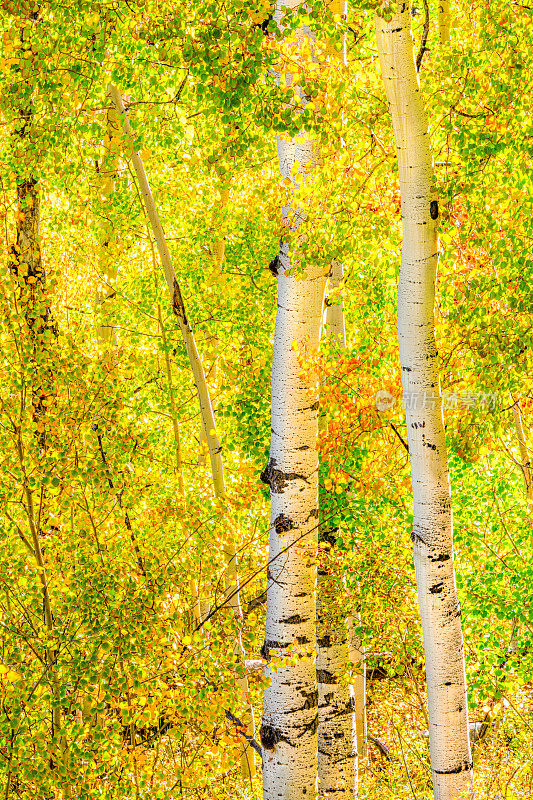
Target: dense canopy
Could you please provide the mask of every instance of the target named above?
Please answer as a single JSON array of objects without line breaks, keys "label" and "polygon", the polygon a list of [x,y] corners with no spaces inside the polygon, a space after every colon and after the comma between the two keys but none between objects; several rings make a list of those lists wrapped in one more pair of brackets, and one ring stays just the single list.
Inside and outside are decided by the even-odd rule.
[{"label": "dense canopy", "polygon": [[0,0],[0,461],[0,791],[5,799],[260,798],[278,800],[415,798],[533,798],[533,549],[532,382],[533,280],[533,10],[526,4],[501,0],[382,2],[231,0],[110,0],[105,2]]}]

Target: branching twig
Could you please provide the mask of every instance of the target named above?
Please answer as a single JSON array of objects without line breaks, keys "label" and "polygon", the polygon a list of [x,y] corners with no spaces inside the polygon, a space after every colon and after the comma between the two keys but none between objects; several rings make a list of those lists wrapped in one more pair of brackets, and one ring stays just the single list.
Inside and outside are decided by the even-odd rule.
[{"label": "branching twig", "polygon": [[408,454],[409,452],[409,447],[393,423],[391,421],[390,426],[396,434],[399,439],[406,450]]},{"label": "branching twig", "polygon": [[262,758],[262,748],[254,738],[245,733],[245,725],[234,715],[230,711],[226,709],[225,714],[226,718],[234,724],[235,724],[237,728],[237,732],[246,739],[250,746],[254,748],[259,754]]},{"label": "branching twig", "polygon": [[428,0],[423,0],[424,6],[425,15],[425,19],[421,42],[420,48],[416,60],[416,66],[417,72],[419,72],[424,53],[428,51],[428,48],[426,47],[429,31],[429,11]]},{"label": "branching twig", "polygon": [[391,754],[389,748],[376,737],[369,733],[367,733],[367,741],[376,746],[384,758],[391,762],[396,761]]}]

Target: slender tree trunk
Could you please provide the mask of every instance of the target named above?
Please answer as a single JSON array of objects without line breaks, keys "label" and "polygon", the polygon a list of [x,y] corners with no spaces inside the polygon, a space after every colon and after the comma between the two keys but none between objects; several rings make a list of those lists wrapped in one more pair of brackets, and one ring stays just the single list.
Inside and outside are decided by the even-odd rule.
[{"label": "slender tree trunk", "polygon": [[367,726],[366,703],[366,668],[365,653],[360,641],[353,629],[361,623],[360,613],[356,618],[350,617],[347,621],[349,656],[352,663],[357,666],[358,672],[353,681],[354,708],[357,750],[359,775],[367,756]]},{"label": "slender tree trunk", "polygon": [[[175,273],[167,243],[140,154],[131,148],[133,137],[120,92],[115,86],[110,85],[109,93],[118,112],[126,139],[130,149],[130,155],[137,177],[143,202],[150,222],[171,298],[173,310],[179,325],[189,359],[198,395],[202,420],[206,434],[210,457],[214,492],[216,497],[223,502],[226,494],[225,489],[221,445],[217,435],[214,414],[205,374],[190,322],[187,316],[181,292]],[[226,592],[229,607],[232,608],[235,618],[242,617],[238,588],[239,584],[237,569],[235,544],[230,539],[225,548],[226,570],[225,574]],[[243,677],[236,680],[245,709],[242,719],[253,735],[254,729],[253,709],[249,702],[247,677]],[[242,769],[243,777],[250,777],[255,771],[253,749],[245,744],[242,761]],[[238,637],[235,646],[236,654],[244,666],[245,656],[240,637]]]},{"label": "slender tree trunk", "polygon": [[[348,800],[357,796],[358,749],[357,745],[354,688],[345,684],[341,677],[350,659],[349,633],[347,625],[345,595],[338,585],[342,581],[341,568],[335,556],[337,529],[332,530],[325,520],[319,527],[319,557],[317,595],[317,676],[319,699],[318,758],[319,796],[326,798],[344,798]],[[343,303],[326,301],[326,334],[344,349],[346,345]],[[340,261],[333,261],[329,285],[332,290],[339,287],[343,280],[343,269]],[[326,490],[322,490],[320,497],[321,508]],[[364,714],[364,707],[358,710]]]},{"label": "slender tree trunk", "polygon": [[[348,741],[351,736],[351,725],[355,724],[356,745],[357,761],[352,768],[356,771],[356,797],[357,795],[357,773],[364,762],[367,752],[366,694],[366,668],[363,649],[360,641],[353,629],[361,622],[359,613],[356,619],[349,617],[345,623],[347,638],[348,655],[351,662],[358,667],[359,671],[353,683],[353,718],[345,723],[347,732],[349,727],[350,732],[346,740],[346,758],[350,759]],[[344,306],[342,302],[328,304],[326,315],[326,323],[329,327],[331,336],[338,342],[342,348],[346,348]],[[344,279],[342,263],[336,261],[332,266],[332,272],[330,282],[331,289],[335,289],[342,285]],[[319,776],[320,774],[320,755],[319,757]]]},{"label": "slender tree trunk", "polygon": [[[50,366],[54,362],[57,331],[52,318],[45,271],[42,259],[40,227],[40,189],[34,166],[27,167],[35,161],[34,132],[33,86],[26,84],[30,97],[23,90],[21,100],[23,105],[19,112],[19,125],[13,136],[13,144],[18,160],[17,177],[16,243],[11,247],[9,267],[19,280],[20,292],[18,301],[26,322],[30,365],[24,363],[22,371],[31,401],[35,436],[42,453],[47,449],[47,409],[54,392],[54,373]],[[14,432],[15,442],[22,481],[22,494],[21,503],[26,515],[30,536],[29,540],[17,526],[22,540],[33,558],[41,586],[45,627],[48,640],[54,639],[54,622],[47,570],[41,547],[40,510],[35,507],[26,464],[22,432],[19,426]],[[61,685],[56,651],[46,645],[45,650],[45,663],[52,694],[50,752],[55,766],[69,767],[68,741],[61,732],[62,720]],[[20,13],[28,17],[20,31],[21,55],[27,55],[32,46],[32,29],[39,24],[39,8],[20,7]],[[61,793],[65,800],[71,795],[67,777]],[[22,82],[15,90],[23,88]],[[7,790],[11,781],[9,776]]]},{"label": "slender tree trunk", "polygon": [[[116,350],[118,343],[117,333],[110,321],[111,309],[116,293],[117,264],[116,241],[116,233],[113,229],[113,222],[102,214],[100,228],[99,264],[102,277],[102,284],[97,293],[96,304],[96,309],[99,316],[98,325],[98,338],[104,347],[109,346]],[[108,109],[107,120],[107,128],[101,162],[97,164],[100,193],[104,201],[113,195],[119,162],[120,146],[120,125],[116,108],[113,106]]]},{"label": "slender tree trunk", "polygon": [[439,40],[442,45],[450,42],[450,27],[451,23],[450,16],[450,0],[439,0],[438,5],[438,20]]},{"label": "slender tree trunk", "polygon": [[180,328],[190,363],[199,400],[202,420],[207,433],[207,442],[210,455],[215,495],[220,498],[225,498],[225,490],[222,459],[222,448],[216,432],[215,420],[204,371],[199,355],[191,325],[187,317],[180,287],[176,278],[165,236],[153,198],[148,180],[140,154],[130,149],[133,136],[119,90],[114,86],[109,86],[109,93],[119,113],[129,152],[139,184],[141,195],[153,232],[171,299],[172,307]]},{"label": "slender tree trunk", "polygon": [[[52,318],[41,251],[40,220],[40,202],[39,183],[35,175],[22,172],[17,177],[16,243],[12,245],[9,265],[11,270],[19,279],[20,292],[19,303],[27,324],[27,331],[32,353],[31,358],[33,373],[31,377],[30,395],[32,400],[35,431],[41,447],[46,448],[46,405],[53,388],[53,372],[49,366],[43,366],[43,355],[55,340],[55,329]],[[13,138],[13,144],[18,153],[19,162],[24,165],[25,160],[22,154],[27,153],[32,156],[33,109],[29,107],[20,111],[20,125]]]},{"label": "slender tree trunk", "polygon": [[435,282],[438,258],[438,205],[433,194],[433,167],[426,114],[416,72],[411,32],[409,3],[405,3],[389,22],[376,16],[377,44],[386,93],[389,102],[396,142],[402,206],[403,242],[398,297],[398,333],[414,500],[414,513],[412,537],[426,664],[431,762],[435,800],[452,800],[473,796],[472,758],[470,750],[463,642],[453,563],[451,498],[435,342],[434,315]]},{"label": "slender tree trunk", "polygon": [[[224,286],[224,276],[222,270],[225,257],[225,236],[220,224],[222,215],[227,207],[230,195],[230,176],[220,177],[219,188],[219,201],[213,209],[211,220],[211,229],[213,240],[212,248],[213,258],[213,282],[222,287]],[[218,382],[219,370],[219,358],[218,351],[220,343],[216,333],[209,349],[213,355],[214,360],[210,373],[210,384],[216,391]],[[206,455],[208,451],[206,431],[201,423],[199,435],[199,449],[198,462],[199,466],[206,467]]]},{"label": "slender tree trunk", "polygon": [[[366,669],[363,649],[360,641],[354,632],[354,628],[361,623],[359,615],[357,619],[350,617],[346,620],[347,642],[350,661],[360,669],[353,685],[353,699],[357,745],[358,766],[360,767],[366,757],[367,750],[366,697]],[[326,324],[329,329],[329,334],[344,350],[346,346],[344,304],[342,300],[339,302],[328,303],[326,313]],[[330,281],[330,289],[334,290],[342,285],[344,280],[343,267],[339,261],[335,261],[332,265]]]},{"label": "slender tree trunk", "polygon": [[[325,797],[356,797],[358,793],[358,770],[366,755],[366,689],[364,660],[359,641],[353,632],[353,618],[346,619],[343,592],[339,590],[340,575],[338,563],[334,555],[337,535],[321,525],[318,533],[321,546],[317,591],[317,672],[319,695],[319,724],[318,759],[319,795]],[[327,302],[325,320],[327,333],[342,349],[346,349],[344,302]],[[345,687],[338,677],[350,659],[362,669],[351,687]],[[329,285],[331,291],[341,286],[344,278],[342,264],[336,259],[332,264]],[[328,7],[332,13],[347,17],[347,0],[329,0]],[[347,66],[345,34],[340,64]],[[329,58],[339,61],[337,51],[328,48]]]},{"label": "slender tree trunk", "polygon": [[220,178],[219,193],[220,198],[218,205],[214,208],[211,221],[211,226],[213,233],[213,254],[215,274],[221,274],[225,256],[225,236],[220,226],[220,219],[228,205],[230,194],[230,178],[227,174],[224,178]]}]

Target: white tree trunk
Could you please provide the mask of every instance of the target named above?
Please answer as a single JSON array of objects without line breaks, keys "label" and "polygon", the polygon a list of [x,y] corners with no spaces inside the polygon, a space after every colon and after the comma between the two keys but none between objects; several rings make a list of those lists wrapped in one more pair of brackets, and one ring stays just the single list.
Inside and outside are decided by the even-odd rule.
[{"label": "white tree trunk", "polygon": [[438,22],[439,38],[440,44],[446,44],[450,42],[450,27],[451,23],[450,16],[450,0],[439,0],[438,5]]},{"label": "white tree trunk", "polygon": [[[273,357],[271,439],[270,461],[262,476],[271,488],[271,526],[265,642],[263,654],[267,659],[286,656],[291,647],[314,645],[316,609],[315,595],[318,510],[318,458],[316,449],[318,390],[299,377],[300,367],[292,346],[295,341],[302,347],[307,336],[310,346],[318,346],[325,277],[309,270],[305,281],[285,274],[290,265],[287,247],[281,247],[278,280],[278,306]],[[261,738],[264,749],[263,777],[264,797],[273,800],[312,800],[316,793],[318,704],[315,659],[310,655],[274,672],[267,668],[266,673],[273,682],[265,694]]]},{"label": "white tree trunk", "polygon": [[[358,766],[360,767],[366,757],[367,749],[366,694],[366,669],[363,650],[360,642],[353,629],[361,622],[359,614],[357,620],[350,616],[346,621],[349,657],[353,664],[358,665],[360,671],[353,683],[353,695],[357,746]],[[338,342],[342,348],[346,348],[344,305],[342,300],[340,302],[328,304],[326,311],[326,323],[329,329],[329,334],[333,340]],[[330,288],[333,290],[341,286],[344,280],[343,267],[340,262],[335,261],[332,266],[330,281]]]},{"label": "white tree trunk", "polygon": [[431,764],[435,800],[452,800],[473,796],[472,758],[470,750],[463,642],[453,563],[451,499],[434,330],[434,297],[438,257],[437,204],[433,194],[433,164],[430,149],[427,119],[415,66],[408,2],[388,22],[376,16],[377,44],[385,88],[391,112],[396,142],[402,206],[403,242],[398,297],[398,333],[414,500],[413,547],[426,662]]},{"label": "white tree trunk", "polygon": [[[354,687],[346,685],[340,676],[345,670],[351,655],[344,594],[339,589],[339,575],[335,559],[331,558],[329,547],[335,548],[337,531],[320,526],[319,539],[326,547],[321,550],[319,559],[317,595],[317,675],[319,698],[318,759],[319,797],[348,800],[357,796],[357,781],[358,753],[354,707]],[[342,347],[346,347],[343,303],[326,301],[325,323],[327,335]],[[332,265],[329,286],[333,290],[339,287],[343,280],[343,265],[337,259]],[[358,710],[364,712],[364,706]]]},{"label": "white tree trunk", "polygon": [[[110,323],[111,311],[116,291],[117,268],[116,233],[111,222],[102,216],[100,225],[99,262],[102,284],[97,291],[96,304],[96,310],[98,318],[97,337],[103,348],[113,352],[118,346],[117,330]],[[102,156],[98,171],[98,181],[101,195],[104,200],[110,197],[114,191],[119,162],[120,139],[119,132],[120,125],[115,107],[111,106],[108,111],[107,120],[107,127]]]},{"label": "white tree trunk", "polygon": [[[276,670],[268,666],[265,671],[272,683],[265,693],[261,734],[263,749],[263,790],[265,800],[315,800],[317,785],[317,750],[318,700],[316,666],[314,657],[315,643],[318,505],[318,456],[316,448],[318,429],[318,386],[316,380],[300,376],[301,368],[293,346],[318,348],[326,277],[315,266],[306,266],[306,276],[285,274],[291,265],[288,245],[281,243],[278,259],[278,300],[273,357],[270,460],[261,477],[271,488],[271,524],[269,566],[267,577],[267,614],[265,638],[262,654],[267,659],[287,657],[292,648],[308,654]],[[291,177],[291,169],[296,160],[300,165],[299,181],[313,157],[313,144],[300,135],[289,142],[278,136],[278,152],[282,177]],[[285,208],[283,216],[288,217],[291,209]]]},{"label": "white tree trunk", "polygon": [[[358,772],[366,756],[366,681],[364,656],[359,639],[353,634],[354,618],[344,619],[342,593],[328,598],[328,584],[336,584],[335,579],[328,578],[327,571],[319,568],[318,581],[318,594],[317,667],[319,694],[319,794],[325,797],[356,797],[358,793]],[[344,305],[342,300],[338,302],[326,302],[325,322],[328,336],[342,348],[346,348]],[[348,659],[359,666],[361,671],[348,691],[339,685],[326,682],[332,680],[329,674],[335,675],[343,670]],[[344,279],[342,263],[336,259],[332,264],[329,285],[331,291],[342,285]],[[328,7],[333,14],[347,16],[347,0],[329,0]],[[340,63],[347,66],[346,39],[344,34],[344,44]],[[327,606],[336,601],[336,611],[328,617]],[[332,623],[336,626],[332,636],[327,634],[326,627]],[[336,51],[328,47],[328,55],[337,59]]]},{"label": "white tree trunk", "polygon": [[343,596],[334,575],[328,574],[326,561],[326,569],[320,568],[318,586],[317,671],[319,698],[318,772],[319,776],[319,797],[334,799],[344,798],[348,800],[357,796],[358,759],[357,742],[354,708],[354,687],[346,684],[341,677],[350,657],[347,627],[344,615]]},{"label": "white tree trunk", "polygon": [[361,624],[360,613],[356,619],[349,617],[347,621],[349,656],[352,663],[358,667],[358,673],[354,679],[353,684],[354,709],[359,775],[367,755],[367,726],[366,703],[366,667],[365,654],[360,641],[354,631],[354,627]]}]

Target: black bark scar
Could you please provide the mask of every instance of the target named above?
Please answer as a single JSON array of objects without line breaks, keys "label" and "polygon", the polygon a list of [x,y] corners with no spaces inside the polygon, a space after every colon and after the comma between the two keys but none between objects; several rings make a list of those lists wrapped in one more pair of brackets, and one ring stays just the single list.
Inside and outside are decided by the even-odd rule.
[{"label": "black bark scar", "polygon": [[305,622],[309,619],[308,618],[304,618],[299,615],[298,613],[287,618],[280,620],[281,623],[290,624],[300,624]]},{"label": "black bark scar", "polygon": [[303,705],[303,709],[309,709],[318,707],[318,690],[314,690],[309,693],[305,695],[305,700]]},{"label": "black bark scar", "polygon": [[415,543],[419,542],[424,545],[426,545],[426,543],[422,537],[413,530],[411,533],[411,539],[413,543]]},{"label": "black bark scar", "polygon": [[270,649],[280,649],[284,646],[276,641],[269,640],[265,640],[260,650],[260,653],[263,659],[268,662],[270,661]]},{"label": "black bark scar", "polygon": [[285,514],[281,513],[276,518],[273,523],[275,530],[278,535],[289,531],[295,527],[293,522],[291,518]]},{"label": "black bark scar", "polygon": [[271,726],[262,723],[260,730],[260,741],[265,750],[273,750],[278,742],[282,740],[282,738],[280,731]]},{"label": "black bark scar", "polygon": [[[318,729],[318,714],[307,724],[303,725],[301,733],[299,733],[297,738],[300,738],[308,732],[310,732],[312,735],[316,733]],[[318,693],[316,693],[317,697],[317,704],[318,702]]]},{"label": "black bark scar", "polygon": [[438,556],[432,557],[431,556],[429,560],[434,563],[437,562],[444,562],[450,559],[450,555],[446,554],[439,554]]},{"label": "black bark scar", "polygon": [[323,684],[334,685],[338,683],[336,676],[332,673],[327,670],[320,669],[322,670],[317,670],[317,682]]},{"label": "black bark scar", "polygon": [[173,309],[178,319],[184,326],[188,326],[188,321],[186,315],[184,304],[179,285],[175,277],[174,279],[173,286]]},{"label": "black bark scar", "polygon": [[268,268],[271,273],[275,276],[278,276],[280,260],[278,255],[276,255],[274,259],[270,262]]},{"label": "black bark scar", "polygon": [[433,770],[436,774],[440,774],[444,775],[449,774],[458,774],[464,771],[473,769],[473,762],[465,762],[460,765],[456,767],[446,770]]},{"label": "black bark scar", "polygon": [[278,494],[282,493],[290,481],[300,479],[307,483],[308,481],[306,477],[297,473],[285,473],[275,468],[276,460],[272,457],[260,476],[261,481],[270,487],[271,492]]}]

